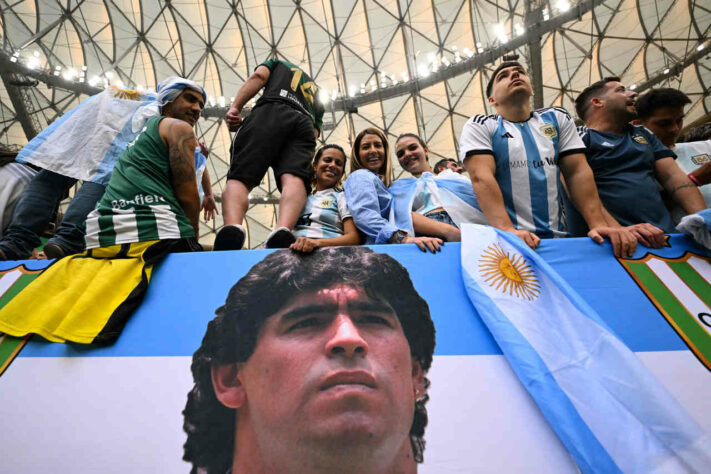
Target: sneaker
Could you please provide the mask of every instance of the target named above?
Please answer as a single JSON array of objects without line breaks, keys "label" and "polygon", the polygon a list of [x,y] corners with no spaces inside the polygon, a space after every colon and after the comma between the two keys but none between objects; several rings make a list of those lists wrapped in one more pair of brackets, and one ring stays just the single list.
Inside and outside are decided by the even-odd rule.
[{"label": "sneaker", "polygon": [[244,229],[241,225],[225,225],[217,234],[214,242],[213,249],[214,251],[233,250],[239,250],[243,247],[246,237],[246,233]]},{"label": "sneaker", "polygon": [[296,241],[295,237],[289,229],[285,227],[279,227],[270,233],[267,239],[265,244],[266,248],[287,248]]},{"label": "sneaker", "polygon": [[56,243],[47,243],[43,248],[44,253],[47,259],[59,259],[63,258],[66,254],[64,250]]}]

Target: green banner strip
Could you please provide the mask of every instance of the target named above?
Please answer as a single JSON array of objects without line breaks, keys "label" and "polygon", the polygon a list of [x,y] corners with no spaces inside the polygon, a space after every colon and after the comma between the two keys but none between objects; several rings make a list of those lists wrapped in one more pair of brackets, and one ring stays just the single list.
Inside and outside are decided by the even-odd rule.
[{"label": "green banner strip", "polygon": [[688,262],[669,262],[668,264],[672,269],[692,290],[710,309],[711,307],[711,286]]},{"label": "green banner strip", "polygon": [[28,335],[21,338],[18,338],[6,335],[2,335],[0,338],[0,377],[32,336]]},{"label": "green banner strip", "polygon": [[700,326],[701,322],[697,320],[695,316],[690,314],[686,309],[667,288],[644,262],[627,262],[628,266],[646,289],[648,295],[663,312],[665,316],[680,335],[703,362],[711,371],[711,336]]},{"label": "green banner strip", "polygon": [[7,291],[0,299],[0,309],[3,307],[23,289],[37,277],[41,273],[28,273],[22,275]]},{"label": "green banner strip", "polygon": [[[31,334],[21,337],[14,337],[0,333],[0,377],[26,344],[32,336]],[[36,278],[41,272],[34,272],[32,273],[23,273],[5,293],[0,299],[0,309],[6,305],[9,301]]]}]

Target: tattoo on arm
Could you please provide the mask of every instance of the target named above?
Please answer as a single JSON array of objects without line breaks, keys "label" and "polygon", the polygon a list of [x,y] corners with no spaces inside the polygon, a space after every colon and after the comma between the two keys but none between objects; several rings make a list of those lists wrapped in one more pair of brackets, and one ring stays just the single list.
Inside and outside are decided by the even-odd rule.
[{"label": "tattoo on arm", "polygon": [[695,185],[691,184],[685,184],[678,186],[671,190],[670,195],[670,196],[672,195],[679,190],[683,188],[689,188],[696,187]]},{"label": "tattoo on arm", "polygon": [[195,143],[195,134],[183,127],[175,127],[179,122],[173,122],[169,124],[168,135],[174,139],[170,141],[169,148],[169,159],[172,175],[173,182],[179,184],[190,181],[195,181],[194,153]]}]

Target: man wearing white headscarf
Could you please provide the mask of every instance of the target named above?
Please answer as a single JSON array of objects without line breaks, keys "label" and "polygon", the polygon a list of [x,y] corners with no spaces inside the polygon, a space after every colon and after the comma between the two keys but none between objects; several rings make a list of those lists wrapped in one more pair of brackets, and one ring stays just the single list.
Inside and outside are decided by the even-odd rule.
[{"label": "man wearing white headscarf", "polygon": [[154,265],[169,253],[203,250],[197,242],[200,206],[194,157],[197,141],[193,130],[206,100],[202,88],[189,81],[175,78],[162,82],[159,86],[158,96],[164,93],[159,116],[149,118],[136,138],[129,143],[116,164],[104,194],[86,220],[86,251],[57,261],[0,310],[0,331],[17,336],[34,332],[51,341],[84,343],[111,342],[116,339],[128,318],[139,305],[148,286]]},{"label": "man wearing white headscarf", "polygon": [[89,98],[54,122],[24,147],[17,158],[18,162],[32,164],[42,169],[29,184],[19,199],[10,224],[0,243],[0,260],[16,260],[28,258],[40,242],[39,236],[44,232],[59,202],[66,194],[69,188],[79,180],[83,182],[70,204],[60,225],[44,247],[47,256],[54,259],[84,250],[84,221],[103,194],[117,160],[128,144],[135,140],[148,120],[159,115],[163,106],[175,100],[184,89],[191,89],[205,98],[205,91],[193,81],[172,76],[159,84],[157,93],[140,93],[112,88]]}]

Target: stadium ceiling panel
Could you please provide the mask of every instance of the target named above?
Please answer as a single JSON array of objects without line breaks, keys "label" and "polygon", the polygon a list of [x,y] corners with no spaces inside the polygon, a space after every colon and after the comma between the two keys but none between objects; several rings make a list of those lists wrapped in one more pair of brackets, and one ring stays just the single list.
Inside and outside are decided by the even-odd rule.
[{"label": "stadium ceiling panel", "polygon": [[[186,76],[203,84],[209,95],[206,117],[199,122],[197,132],[213,151],[208,163],[216,195],[221,195],[229,160],[230,135],[221,118],[238,88],[261,61],[274,56],[289,60],[309,72],[321,88],[321,99],[327,104],[325,141],[341,144],[348,151],[355,134],[366,125],[382,128],[393,138],[403,132],[417,132],[429,143],[432,159],[458,156],[458,137],[465,120],[473,114],[492,113],[483,90],[495,63],[505,54],[516,53],[534,72],[540,66],[541,76],[536,78],[540,106],[558,105],[572,110],[573,99],[584,86],[602,77],[616,75],[637,91],[654,86],[678,87],[693,99],[686,121],[698,119],[710,113],[711,66],[710,53],[711,6],[699,0],[336,0],[0,0],[0,34],[2,38],[2,82],[0,86],[0,143],[22,146],[32,135],[108,83],[135,89],[154,89],[159,81],[170,75]],[[274,222],[278,191],[272,175],[253,191],[248,223],[250,247],[261,245]],[[209,243],[221,220],[202,228],[202,240]],[[403,171],[394,163],[396,176]]]}]

